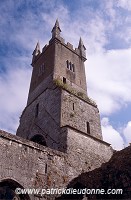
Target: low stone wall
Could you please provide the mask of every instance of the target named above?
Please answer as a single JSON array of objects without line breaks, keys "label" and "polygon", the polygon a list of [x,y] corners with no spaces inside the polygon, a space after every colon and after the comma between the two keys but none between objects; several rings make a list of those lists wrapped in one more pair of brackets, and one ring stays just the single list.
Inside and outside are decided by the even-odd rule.
[{"label": "low stone wall", "polygon": [[[24,188],[37,188],[41,189],[58,188],[65,188],[72,179],[78,176],[81,172],[90,171],[101,166],[102,163],[107,162],[110,158],[112,154],[112,150],[109,144],[106,143],[90,136],[88,136],[78,132],[70,127],[62,127],[63,134],[63,138],[65,133],[66,135],[68,148],[66,153],[64,153],[45,147],[33,142],[8,133],[4,131],[0,131],[0,147],[1,145],[0,158],[1,161],[0,166],[0,182],[7,180],[13,180],[19,184]],[[51,197],[43,197],[39,196],[35,197],[31,194],[29,199],[34,200],[55,199],[55,196]]]},{"label": "low stone wall", "polygon": [[[66,181],[67,171],[65,155],[63,153],[56,151],[54,151],[48,148],[24,139],[14,135],[12,135],[3,131],[0,131],[0,147],[1,145],[0,158],[1,161],[0,166],[0,182],[6,180],[10,179],[15,181],[19,183],[23,188],[62,188],[67,185]],[[32,195],[30,198],[34,200],[34,198]]]}]

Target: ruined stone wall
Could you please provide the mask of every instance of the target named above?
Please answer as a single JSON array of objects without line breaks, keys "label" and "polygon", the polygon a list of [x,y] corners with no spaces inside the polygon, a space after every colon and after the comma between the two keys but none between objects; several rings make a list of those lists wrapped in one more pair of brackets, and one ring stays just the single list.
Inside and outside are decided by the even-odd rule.
[{"label": "ruined stone wall", "polygon": [[61,116],[61,126],[69,125],[87,134],[87,122],[89,122],[90,130],[90,134],[95,137],[99,139],[102,139],[102,135],[100,122],[100,118],[98,109],[96,105],[92,105],[74,95],[68,92],[69,91],[62,90],[62,97]]},{"label": "ruined stone wall", "polygon": [[52,85],[53,74],[51,74],[41,82],[33,91],[29,93],[27,104],[28,105],[32,103],[45,89],[49,87],[49,88],[53,86]]},{"label": "ruined stone wall", "polygon": [[[35,100],[26,107],[21,117],[19,127],[17,131],[17,135],[18,135],[25,138],[30,139],[35,135],[43,135],[47,144],[48,147],[55,149],[60,150],[60,145],[62,145],[59,140],[60,130],[60,123],[61,103],[61,92],[60,88],[50,84],[45,89],[42,94],[38,95],[36,100]],[[36,118],[35,114],[35,110],[38,103],[39,105],[38,115]],[[37,89],[36,93],[39,92]]]},{"label": "ruined stone wall", "polygon": [[113,150],[109,144],[103,141],[79,131],[72,128],[68,126],[66,126],[61,129],[65,130],[66,135],[67,139],[67,153],[68,171],[68,175],[72,180],[74,175],[75,177],[79,174],[83,172],[91,171],[101,166],[102,163],[108,162],[111,157],[113,153]]},{"label": "ruined stone wall", "polygon": [[[83,173],[69,183],[68,188],[93,188],[98,189],[96,188],[103,189],[105,192],[102,194],[98,194],[100,193],[94,194],[87,194],[85,199],[95,199],[93,200],[100,199],[108,199],[115,200],[113,199],[126,200],[130,200],[131,198],[131,146],[129,146],[124,149],[120,151],[115,151],[112,157],[109,161],[109,162],[105,163],[99,168],[96,169],[89,172]],[[78,195],[76,198],[76,195],[71,195],[69,199],[79,199],[83,200],[83,195]],[[64,195],[57,199],[66,199]],[[108,189],[110,190],[107,194]],[[79,187],[78,185],[79,182]]]},{"label": "ruined stone wall", "polygon": [[[52,188],[61,188],[66,187],[71,180],[77,176],[82,172],[89,171],[101,166],[101,164],[109,160],[112,154],[112,151],[108,143],[101,142],[96,139],[82,135],[74,130],[68,127],[63,127],[63,135],[66,134],[67,140],[68,149],[67,153],[62,153],[58,151],[45,147],[33,142],[24,139],[14,135],[9,134],[3,131],[0,131],[0,144],[1,148],[0,157],[1,162],[0,167],[0,181],[3,181],[7,179],[11,179],[17,182],[25,188],[45,188],[43,189]],[[51,199],[51,197],[47,198],[34,198],[31,194],[31,200],[38,200]]]},{"label": "ruined stone wall", "polygon": [[[48,147],[63,151],[65,152],[67,147],[67,141],[66,137],[62,138],[61,127],[68,125],[88,135],[88,134],[102,140],[102,134],[101,129],[99,112],[97,106],[89,101],[88,102],[81,98],[75,95],[68,91],[56,86],[57,85],[53,84],[51,78],[42,82],[33,92],[32,97],[30,94],[30,102],[25,109],[21,117],[19,127],[17,131],[17,135],[25,138],[30,139],[37,134],[43,135],[46,141]],[[37,118],[35,116],[35,110],[38,103],[39,105],[39,110]],[[89,122],[90,133],[87,132],[87,122]],[[36,97],[32,99],[33,96]],[[42,90],[42,93],[39,92]],[[43,85],[43,90],[42,88]]]},{"label": "ruined stone wall", "polygon": [[[54,151],[48,148],[26,140],[18,137],[19,136],[12,135],[2,131],[0,131],[0,147],[1,145],[0,158],[1,162],[0,163],[0,182],[9,179],[13,180],[17,182],[22,186],[25,188],[62,188],[66,186],[67,184],[68,169],[65,156],[62,152]],[[31,200],[44,200],[45,198],[36,197],[35,199],[33,195],[30,195]]]},{"label": "ruined stone wall", "polygon": [[[67,139],[68,151],[67,149],[68,158],[70,161],[70,162],[74,163],[76,169],[78,169],[82,171],[85,171],[89,170],[90,171],[96,168],[97,168],[103,163],[108,161],[112,155],[113,152],[112,149],[108,143],[101,141],[91,137],[85,135],[81,133],[70,128],[68,128],[68,135]],[[75,159],[75,162],[72,161]]]}]

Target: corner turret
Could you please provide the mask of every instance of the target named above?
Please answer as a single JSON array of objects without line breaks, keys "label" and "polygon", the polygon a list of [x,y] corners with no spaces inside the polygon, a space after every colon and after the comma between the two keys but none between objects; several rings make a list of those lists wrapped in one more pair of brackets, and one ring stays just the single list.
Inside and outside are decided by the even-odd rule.
[{"label": "corner turret", "polygon": [[60,34],[61,30],[59,24],[58,19],[57,19],[55,24],[52,30],[52,38],[60,38]]},{"label": "corner turret", "polygon": [[80,38],[78,48],[80,50],[80,54],[83,59],[83,61],[84,61],[88,60],[86,58],[86,49],[81,38],[80,36]]},{"label": "corner turret", "polygon": [[35,49],[32,54],[33,55],[32,62],[33,63],[38,55],[41,54],[39,40],[36,45]]}]

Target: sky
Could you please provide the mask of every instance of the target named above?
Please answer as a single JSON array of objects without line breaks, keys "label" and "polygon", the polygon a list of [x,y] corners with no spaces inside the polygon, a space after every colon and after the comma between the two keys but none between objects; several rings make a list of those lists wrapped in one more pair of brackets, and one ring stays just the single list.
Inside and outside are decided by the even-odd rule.
[{"label": "sky", "polygon": [[66,41],[71,43],[76,49],[78,46],[79,38],[82,37],[86,50],[87,60],[85,63],[88,95],[96,101],[100,112],[102,129],[103,139],[111,144],[114,149],[119,150],[128,146],[131,141],[131,55],[131,0],[58,0],[5,0],[0,2],[0,129],[2,129],[15,134],[16,131],[19,124],[19,118],[26,104],[31,76],[32,66],[31,68],[32,53],[38,40],[40,43],[41,49],[51,39],[51,31],[57,18],[58,18],[62,32],[61,35]]}]

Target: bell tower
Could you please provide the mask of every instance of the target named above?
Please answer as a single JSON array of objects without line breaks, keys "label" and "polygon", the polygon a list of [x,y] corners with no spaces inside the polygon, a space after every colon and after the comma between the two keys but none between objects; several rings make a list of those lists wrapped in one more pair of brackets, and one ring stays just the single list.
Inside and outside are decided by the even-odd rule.
[{"label": "bell tower", "polygon": [[87,92],[84,61],[86,61],[86,49],[81,38],[79,42],[78,47],[74,49],[72,43],[71,45],[68,41],[67,45],[64,40],[60,35],[61,31],[58,20],[57,19],[52,31],[52,36],[50,40],[48,45],[45,45],[41,52],[39,41],[37,44],[35,49],[33,53],[32,64],[33,69],[28,98],[27,104],[21,116],[20,120],[20,124],[17,131],[17,135],[49,147],[55,149],[66,152],[72,145],[75,145],[75,137],[74,140],[74,144],[71,142],[70,138],[77,134],[80,139],[84,134],[85,140],[89,137],[98,140],[102,140],[102,136],[100,122],[100,118],[98,109],[96,103],[88,97]]}]

